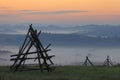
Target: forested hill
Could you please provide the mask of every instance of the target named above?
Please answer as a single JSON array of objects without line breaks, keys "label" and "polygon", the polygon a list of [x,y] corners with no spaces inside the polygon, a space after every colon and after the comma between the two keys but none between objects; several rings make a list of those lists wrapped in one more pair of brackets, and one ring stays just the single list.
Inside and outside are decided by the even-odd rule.
[{"label": "forested hill", "polygon": [[[45,45],[49,43],[50,43],[54,46],[74,46],[72,47],[77,46],[83,47],[85,46],[89,46],[104,47],[108,47],[106,46],[111,47],[109,46],[113,47],[117,47],[120,46],[120,38],[118,37],[98,37],[100,36],[96,37],[93,37],[87,36],[76,34],[56,34],[46,33],[42,33],[39,38],[40,38],[41,42]],[[16,34],[12,35],[13,34],[8,35],[10,34],[0,34],[0,45],[22,45],[23,41],[24,41],[25,35],[19,34],[20,35]]]}]

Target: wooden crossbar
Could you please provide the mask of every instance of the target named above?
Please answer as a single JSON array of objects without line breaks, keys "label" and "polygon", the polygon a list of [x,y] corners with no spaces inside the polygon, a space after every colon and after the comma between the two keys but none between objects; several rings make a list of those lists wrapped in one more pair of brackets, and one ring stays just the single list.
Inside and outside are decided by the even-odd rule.
[{"label": "wooden crossbar", "polygon": [[[37,32],[39,31],[33,29],[32,26],[31,24],[28,30],[28,32],[26,36],[22,46],[20,48],[18,54],[11,55],[12,59],[11,57],[10,61],[14,61],[13,65],[10,67],[11,71],[15,72],[16,71],[20,70],[20,68],[26,64],[27,64],[26,61],[26,60],[30,60],[34,59],[33,61],[39,60],[38,61],[39,71],[40,69],[42,73],[45,68],[48,72],[51,70],[50,63],[52,65],[54,64],[51,59],[51,58],[55,56],[56,55],[51,55],[51,56],[46,53],[49,51],[51,51],[51,49],[47,49],[52,45],[50,44],[49,44],[44,48],[39,38],[39,36],[41,33],[41,31]],[[31,50],[34,46],[35,52],[31,52]],[[33,54],[38,57],[33,57],[31,56],[32,57],[28,56],[31,55]],[[49,62],[50,64],[48,64]],[[23,68],[24,70],[24,67]]]}]

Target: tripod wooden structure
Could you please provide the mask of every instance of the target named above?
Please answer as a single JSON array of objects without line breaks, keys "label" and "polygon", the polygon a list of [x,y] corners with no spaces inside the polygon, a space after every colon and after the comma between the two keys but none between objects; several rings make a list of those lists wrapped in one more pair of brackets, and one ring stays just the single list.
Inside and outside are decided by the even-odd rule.
[{"label": "tripod wooden structure", "polygon": [[[30,26],[27,34],[23,44],[22,47],[20,47],[18,54],[12,55],[11,54],[11,58],[12,56],[11,61],[14,61],[13,65],[10,67],[11,71],[15,72],[16,71],[21,70],[19,71],[24,70],[40,70],[42,72],[45,70],[47,70],[49,73],[52,69],[51,65],[55,65],[54,64],[51,59],[51,58],[55,56],[55,55],[50,56],[46,53],[52,49],[47,49],[52,45],[50,44],[46,47],[44,48],[41,42],[38,37],[39,37],[39,36],[41,32],[42,31],[38,32],[36,31],[38,30],[34,30],[32,27],[32,23]],[[27,60],[28,62],[30,59],[30,63],[28,65],[28,63]],[[31,63],[34,62],[34,65],[32,64]],[[35,65],[36,64],[38,65]],[[30,66],[31,65],[33,66]]]},{"label": "tripod wooden structure", "polygon": [[83,62],[83,66],[89,66],[87,65],[93,66],[93,64],[88,57],[87,55],[86,58],[86,59],[84,63]]},{"label": "tripod wooden structure", "polygon": [[109,56],[107,56],[107,58],[104,62],[103,66],[113,66],[113,64]]}]

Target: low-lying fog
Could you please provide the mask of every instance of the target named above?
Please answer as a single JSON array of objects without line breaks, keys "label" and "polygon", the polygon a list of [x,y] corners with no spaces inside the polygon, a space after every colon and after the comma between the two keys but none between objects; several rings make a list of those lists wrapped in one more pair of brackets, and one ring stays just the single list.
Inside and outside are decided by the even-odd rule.
[{"label": "low-lying fog", "polygon": [[[94,64],[103,64],[103,63],[108,55],[109,55],[111,60],[112,60],[113,64],[117,64],[120,63],[120,50],[119,46],[118,48],[108,47],[110,48],[94,47],[68,47],[70,46],[66,47],[57,47],[51,46],[50,49],[51,47],[52,51],[50,51],[49,50],[48,55],[54,55],[56,56],[52,58],[53,62],[57,65],[80,65],[85,61],[85,57],[88,56],[89,58],[93,63]],[[10,55],[15,54],[17,54],[19,49],[19,46],[2,46],[1,44],[0,49],[0,65],[9,65],[13,62],[10,61]],[[32,65],[32,62],[31,63]]]}]

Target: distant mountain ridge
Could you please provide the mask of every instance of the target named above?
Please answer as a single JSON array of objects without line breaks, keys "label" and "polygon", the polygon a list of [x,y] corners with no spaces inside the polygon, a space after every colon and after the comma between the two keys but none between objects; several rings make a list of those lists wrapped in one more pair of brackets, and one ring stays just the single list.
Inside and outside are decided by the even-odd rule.
[{"label": "distant mountain ridge", "polygon": [[[36,29],[41,30],[44,32],[52,33],[63,34],[69,34],[73,33],[87,36],[96,37],[100,36],[101,37],[120,37],[120,25],[97,25],[91,24],[93,25],[78,26],[64,26],[48,25],[36,25],[32,26]],[[0,33],[3,34],[24,34],[26,33],[28,28],[29,28],[28,25],[0,25]]]},{"label": "distant mountain ridge", "polygon": [[[73,26],[75,27],[69,26],[70,27],[66,26],[67,27],[63,26],[47,25],[33,25],[34,28],[38,30],[42,30],[42,34],[41,34],[40,38],[44,45],[49,44],[47,43],[52,43],[54,47],[55,46],[87,46],[99,46],[97,47],[103,46],[101,47],[110,46],[108,47],[112,46],[115,47],[120,46],[120,26],[104,25],[93,25],[77,26]],[[21,45],[24,39],[28,29],[29,28],[28,25],[0,25],[0,45]]]},{"label": "distant mountain ridge", "polygon": [[[42,33],[39,38],[43,44],[44,45],[46,45],[50,43],[54,46],[66,46],[73,47],[77,46],[82,47],[86,46],[85,47],[89,46],[102,47],[120,47],[120,38],[118,37],[109,37],[105,38],[101,37],[92,37],[76,34],[56,34],[46,33]],[[17,34],[12,35],[6,34],[0,34],[0,45],[15,45],[19,46],[22,45],[23,41],[24,41],[25,35]]]}]

